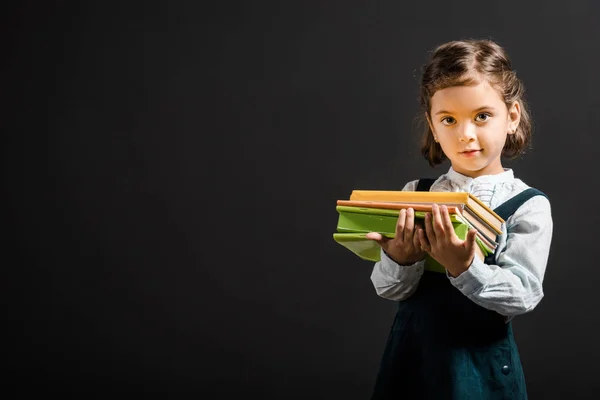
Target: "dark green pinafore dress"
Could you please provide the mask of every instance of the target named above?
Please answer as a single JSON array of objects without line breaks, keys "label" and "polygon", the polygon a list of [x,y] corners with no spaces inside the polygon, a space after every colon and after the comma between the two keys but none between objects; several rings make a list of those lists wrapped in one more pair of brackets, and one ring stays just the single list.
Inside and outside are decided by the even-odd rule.
[{"label": "dark green pinafore dress", "polygon": [[[400,302],[385,348],[371,399],[416,399],[515,400],[527,399],[526,385],[518,351],[513,335],[511,323],[506,323],[503,316],[476,304],[465,296],[449,282],[445,273],[425,271],[414,294],[407,299]],[[526,200],[534,196],[545,194],[531,187],[493,210],[506,221]],[[428,191],[434,179],[420,179],[417,190]],[[495,264],[492,254],[485,261],[489,264]]]}]

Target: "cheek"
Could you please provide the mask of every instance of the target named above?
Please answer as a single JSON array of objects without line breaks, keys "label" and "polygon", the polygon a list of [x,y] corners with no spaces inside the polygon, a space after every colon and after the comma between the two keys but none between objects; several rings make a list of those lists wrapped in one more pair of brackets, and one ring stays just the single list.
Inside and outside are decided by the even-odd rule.
[{"label": "cheek", "polygon": [[488,138],[501,137],[508,132],[509,125],[505,121],[496,121],[483,127],[479,131],[481,136]]}]

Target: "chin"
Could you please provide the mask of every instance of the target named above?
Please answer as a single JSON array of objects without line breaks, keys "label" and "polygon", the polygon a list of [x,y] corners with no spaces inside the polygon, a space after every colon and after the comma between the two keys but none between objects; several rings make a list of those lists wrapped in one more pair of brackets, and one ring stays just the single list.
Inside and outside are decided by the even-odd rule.
[{"label": "chin", "polygon": [[464,175],[471,176],[473,176],[486,175],[490,173],[485,169],[489,166],[485,165],[480,167],[478,166],[475,167],[471,165],[472,166],[466,167],[459,166],[460,170],[457,171],[460,172]]}]

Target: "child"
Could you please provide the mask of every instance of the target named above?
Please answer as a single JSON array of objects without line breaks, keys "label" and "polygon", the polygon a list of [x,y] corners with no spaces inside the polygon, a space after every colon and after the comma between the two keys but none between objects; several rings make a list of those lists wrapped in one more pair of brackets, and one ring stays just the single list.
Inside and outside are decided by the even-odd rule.
[{"label": "child", "polygon": [[[402,190],[461,191],[473,193],[506,221],[494,255],[482,260],[475,250],[475,230],[470,231],[465,241],[460,240],[454,232],[445,206],[435,206],[425,220],[424,229],[415,224],[413,210],[400,211],[395,238],[387,239],[375,231],[366,235],[382,247],[381,260],[375,264],[371,279],[379,296],[400,302],[387,342],[371,399],[483,399],[527,399],[525,380],[511,325],[513,316],[532,311],[543,297],[542,283],[549,254],[553,226],[550,204],[546,196],[515,177],[512,170],[503,168],[500,156],[513,157],[522,153],[530,142],[531,124],[523,94],[524,89],[505,51],[497,44],[488,40],[451,41],[436,48],[424,70],[421,83],[421,103],[427,123],[422,153],[432,167],[448,158],[451,164],[448,172],[435,179],[409,181]],[[427,252],[444,266],[446,274],[424,271],[424,257]]]}]

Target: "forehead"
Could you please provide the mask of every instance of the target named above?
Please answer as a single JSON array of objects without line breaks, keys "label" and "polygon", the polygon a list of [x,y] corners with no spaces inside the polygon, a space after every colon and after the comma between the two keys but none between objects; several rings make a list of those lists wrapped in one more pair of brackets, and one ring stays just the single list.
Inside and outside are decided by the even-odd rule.
[{"label": "forehead", "polygon": [[454,86],[439,90],[435,92],[431,99],[431,111],[433,115],[437,110],[458,111],[464,111],[475,110],[484,106],[497,107],[503,106],[504,102],[498,90],[489,84],[487,80],[482,80],[469,85],[461,86]]}]

